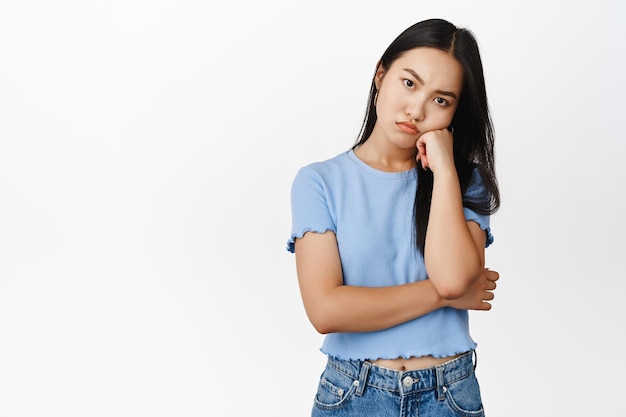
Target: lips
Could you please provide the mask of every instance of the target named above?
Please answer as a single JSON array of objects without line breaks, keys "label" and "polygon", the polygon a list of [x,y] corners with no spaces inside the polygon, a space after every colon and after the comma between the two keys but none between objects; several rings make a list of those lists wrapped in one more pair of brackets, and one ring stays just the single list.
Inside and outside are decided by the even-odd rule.
[{"label": "lips", "polygon": [[397,124],[400,129],[401,130],[405,133],[414,135],[419,133],[419,132],[414,124],[407,122],[398,122]]}]

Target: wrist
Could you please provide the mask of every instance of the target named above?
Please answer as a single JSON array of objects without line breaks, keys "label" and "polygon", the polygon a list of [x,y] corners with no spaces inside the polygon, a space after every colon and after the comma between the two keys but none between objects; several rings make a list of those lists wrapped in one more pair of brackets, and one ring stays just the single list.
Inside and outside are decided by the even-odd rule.
[{"label": "wrist", "polygon": [[442,164],[437,167],[436,170],[432,170],[434,178],[436,178],[444,181],[449,180],[458,180],[458,175],[454,164]]}]

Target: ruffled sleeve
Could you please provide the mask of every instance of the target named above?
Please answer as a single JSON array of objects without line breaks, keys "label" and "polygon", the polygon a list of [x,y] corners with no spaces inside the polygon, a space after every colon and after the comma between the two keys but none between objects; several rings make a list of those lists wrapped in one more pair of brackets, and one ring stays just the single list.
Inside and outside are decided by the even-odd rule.
[{"label": "ruffled sleeve", "polygon": [[300,238],[307,232],[312,232],[323,233],[327,231],[332,231],[336,233],[336,226],[330,212],[327,200],[326,184],[323,179],[315,170],[311,165],[300,169],[293,181],[291,191],[291,201],[292,223],[291,235],[287,242],[287,250],[293,253],[295,250],[294,245],[295,239]]},{"label": "ruffled sleeve", "polygon": [[[483,183],[477,169],[474,169],[473,173],[463,198],[464,202],[469,201],[477,203],[482,202],[488,202],[490,198],[489,192]],[[464,207],[464,212],[466,220],[475,222],[486,232],[487,236],[485,247],[490,246],[494,240],[490,226],[490,216],[488,215],[480,214],[473,210],[467,207]]]}]

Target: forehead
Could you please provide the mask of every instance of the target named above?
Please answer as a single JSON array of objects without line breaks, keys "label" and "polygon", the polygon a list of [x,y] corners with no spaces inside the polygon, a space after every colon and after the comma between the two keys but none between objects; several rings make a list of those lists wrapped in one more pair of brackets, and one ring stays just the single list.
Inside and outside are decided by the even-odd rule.
[{"label": "forehead", "polygon": [[402,72],[409,69],[418,74],[425,84],[437,84],[437,88],[444,87],[450,90],[460,90],[463,82],[464,72],[462,67],[455,57],[448,53],[435,48],[427,47],[418,47],[405,52],[391,64],[390,70]]}]

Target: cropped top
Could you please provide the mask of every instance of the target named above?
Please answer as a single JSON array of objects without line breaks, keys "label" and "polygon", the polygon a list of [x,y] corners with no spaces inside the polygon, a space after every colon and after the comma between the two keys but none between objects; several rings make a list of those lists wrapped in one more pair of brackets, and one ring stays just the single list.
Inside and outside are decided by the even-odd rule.
[{"label": "cropped top", "polygon": [[[300,169],[293,180],[291,191],[292,231],[287,243],[287,250],[293,253],[295,240],[308,232],[322,233],[330,230],[336,234],[345,285],[377,287],[402,284],[427,279],[424,260],[414,243],[413,207],[417,183],[416,169],[402,172],[385,172],[374,169],[362,161],[350,150],[325,161],[312,163]],[[451,308],[441,308],[418,318],[380,331],[364,332],[329,333],[324,337],[321,352],[345,360],[389,359],[425,356],[446,357],[473,349],[477,346],[469,334],[468,311]],[[486,247],[493,242],[488,216],[463,208],[466,220],[477,222],[487,235]],[[487,192],[475,169],[463,198],[478,198]]]}]

